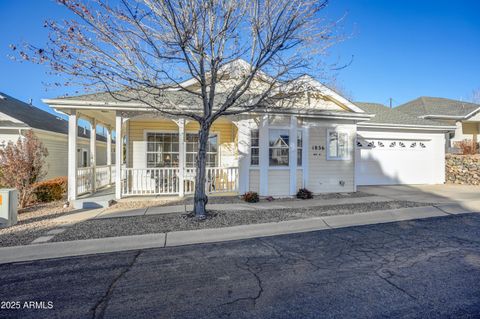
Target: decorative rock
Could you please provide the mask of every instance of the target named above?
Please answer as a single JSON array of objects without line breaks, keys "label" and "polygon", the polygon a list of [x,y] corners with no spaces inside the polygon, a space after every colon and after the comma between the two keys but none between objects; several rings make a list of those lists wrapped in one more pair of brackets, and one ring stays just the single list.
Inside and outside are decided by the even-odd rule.
[{"label": "decorative rock", "polygon": [[479,173],[480,169],[480,155],[466,155],[446,154],[446,179],[447,183],[470,185],[480,185],[480,177]]}]

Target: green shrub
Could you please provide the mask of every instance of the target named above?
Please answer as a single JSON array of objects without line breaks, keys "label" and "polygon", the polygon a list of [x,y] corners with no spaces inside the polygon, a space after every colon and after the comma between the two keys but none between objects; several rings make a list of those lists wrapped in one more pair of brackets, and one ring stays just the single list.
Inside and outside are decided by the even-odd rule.
[{"label": "green shrub", "polygon": [[299,191],[297,193],[296,197],[300,199],[312,199],[313,197],[313,196],[312,192],[305,188],[301,188],[303,189],[299,189]]},{"label": "green shrub", "polygon": [[62,199],[67,190],[67,177],[59,177],[34,184],[34,190],[33,192],[37,201],[40,202],[49,202],[58,200]]},{"label": "green shrub", "polygon": [[242,196],[243,200],[250,203],[254,203],[259,202],[259,197],[258,193],[254,192],[247,192]]}]

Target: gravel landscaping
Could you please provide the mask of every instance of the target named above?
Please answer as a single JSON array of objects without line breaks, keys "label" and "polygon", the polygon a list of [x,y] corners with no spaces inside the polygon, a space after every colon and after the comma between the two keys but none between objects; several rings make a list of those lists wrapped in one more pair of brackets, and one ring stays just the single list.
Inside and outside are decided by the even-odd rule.
[{"label": "gravel landscaping", "polygon": [[409,207],[428,206],[433,204],[420,203],[407,201],[389,201],[385,202],[374,202],[355,204],[332,205],[298,209],[275,209],[240,211],[212,211],[206,220],[200,221],[178,213],[102,219],[88,220],[71,226],[65,232],[55,236],[51,241],[62,241],[121,236],[168,232],[174,231],[224,227],[249,224],[253,224],[291,220],[314,217],[370,212],[371,211],[402,208]]},{"label": "gravel landscaping", "polygon": [[[122,200],[105,210],[107,212],[112,212],[137,209],[162,206],[185,205],[189,205],[193,204],[193,196],[189,196],[184,198],[171,198],[173,197],[165,198],[160,197],[153,199],[136,199],[128,198]],[[314,199],[322,199],[324,200],[342,198],[355,198],[373,196],[375,195],[362,192],[353,192],[351,193],[335,193],[314,195]],[[208,204],[227,204],[244,203],[244,201],[238,196],[210,196]],[[301,201],[301,199],[293,198],[280,198],[275,200],[272,202],[293,201]],[[260,202],[267,202],[267,200],[261,197]]]},{"label": "gravel landscaping", "polygon": [[34,205],[19,211],[18,216],[18,223],[12,227],[6,228],[0,228],[0,246],[13,246],[30,244],[35,239],[44,234],[51,229],[55,228],[59,224],[52,222],[52,219],[68,214],[72,210],[69,208],[63,208],[64,201],[54,202]]}]

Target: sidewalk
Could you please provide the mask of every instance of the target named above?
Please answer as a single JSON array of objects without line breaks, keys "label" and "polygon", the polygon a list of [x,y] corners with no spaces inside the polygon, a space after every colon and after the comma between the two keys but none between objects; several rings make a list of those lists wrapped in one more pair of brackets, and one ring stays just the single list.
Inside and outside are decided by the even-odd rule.
[{"label": "sidewalk", "polygon": [[470,213],[457,204],[440,204],[436,206],[428,206],[371,212],[358,214],[329,216],[271,223],[246,225],[221,228],[186,231],[179,231],[164,233],[82,240],[0,248],[0,264],[36,260],[116,252],[122,251],[153,248],[161,248],[193,244],[227,241],[313,231],[373,224],[411,220],[435,217],[441,217],[458,214]]}]

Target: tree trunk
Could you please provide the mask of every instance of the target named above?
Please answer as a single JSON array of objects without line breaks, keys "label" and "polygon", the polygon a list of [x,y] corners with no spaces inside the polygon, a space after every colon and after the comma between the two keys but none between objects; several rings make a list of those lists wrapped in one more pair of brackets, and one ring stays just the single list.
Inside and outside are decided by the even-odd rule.
[{"label": "tree trunk", "polygon": [[205,188],[206,180],[206,168],[207,142],[208,144],[210,126],[205,124],[201,124],[199,132],[198,149],[196,165],[195,191],[194,198],[194,209],[193,211],[196,217],[201,218],[205,217],[206,213],[206,206],[208,199]]}]

